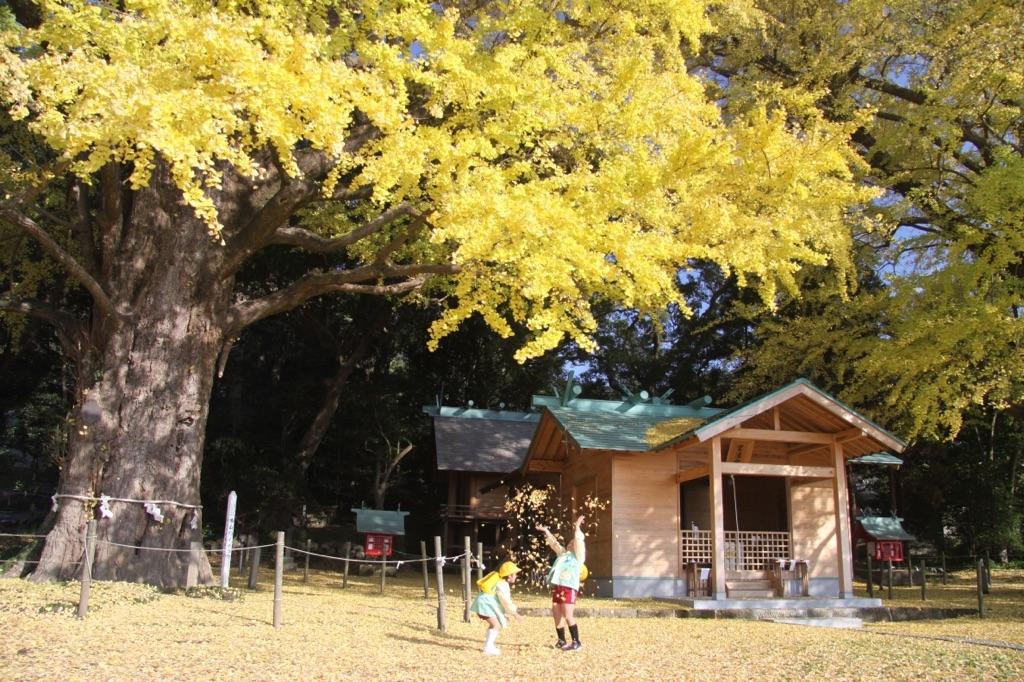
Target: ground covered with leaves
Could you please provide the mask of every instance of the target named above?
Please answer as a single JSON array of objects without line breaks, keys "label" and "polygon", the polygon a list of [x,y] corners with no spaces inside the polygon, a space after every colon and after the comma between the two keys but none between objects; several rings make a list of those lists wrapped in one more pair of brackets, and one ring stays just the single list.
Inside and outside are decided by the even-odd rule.
[{"label": "ground covered with leaves", "polygon": [[[240,577],[227,594],[211,588],[188,594],[165,594],[144,586],[119,583],[93,583],[88,618],[77,621],[78,583],[38,585],[19,580],[0,580],[0,680],[226,679],[267,680],[436,680],[484,678],[495,680],[779,679],[822,678],[845,679],[1024,679],[1024,649],[1024,617],[1024,576],[1018,573],[996,574],[985,620],[969,617],[938,621],[868,625],[856,631],[746,621],[666,618],[580,618],[582,651],[563,652],[553,649],[554,631],[548,617],[526,617],[514,623],[499,637],[502,657],[485,657],[481,652],[485,627],[478,621],[462,622],[463,601],[454,576],[447,576],[447,633],[438,632],[435,591],[425,600],[421,575],[407,565],[398,579],[390,579],[382,596],[376,579],[351,577],[344,591],[337,572],[313,571],[305,584],[301,572],[286,575],[283,596],[283,628],[273,629],[273,571],[264,570],[258,590],[246,590]],[[973,585],[966,579],[930,589],[927,606],[977,606]],[[921,605],[919,589],[901,588],[887,605]],[[584,598],[581,605],[636,608],[638,603]],[[513,594],[522,605],[537,607],[547,603],[542,595]],[[649,614],[664,604],[640,603]]]}]

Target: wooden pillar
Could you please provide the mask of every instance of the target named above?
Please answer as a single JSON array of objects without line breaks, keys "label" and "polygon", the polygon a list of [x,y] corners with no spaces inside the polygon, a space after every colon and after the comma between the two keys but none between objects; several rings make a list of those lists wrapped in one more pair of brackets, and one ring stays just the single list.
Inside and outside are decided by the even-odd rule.
[{"label": "wooden pillar", "polygon": [[712,550],[712,583],[709,587],[709,593],[715,600],[727,599],[725,581],[726,577],[725,566],[724,509],[724,501],[722,471],[722,449],[720,437],[714,437],[711,443],[709,475],[711,500]]},{"label": "wooden pillar", "polygon": [[854,597],[852,577],[853,559],[851,543],[851,532],[849,512],[849,503],[845,463],[842,444],[833,441],[833,459],[835,474],[833,482],[834,503],[836,530],[839,586],[839,598],[850,598]]}]

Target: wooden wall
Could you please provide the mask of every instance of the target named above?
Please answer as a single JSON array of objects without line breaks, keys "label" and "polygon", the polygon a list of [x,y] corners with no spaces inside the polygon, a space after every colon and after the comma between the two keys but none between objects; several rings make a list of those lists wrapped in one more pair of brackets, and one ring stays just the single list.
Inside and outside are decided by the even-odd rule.
[{"label": "wooden wall", "polygon": [[837,544],[832,480],[792,480],[790,484],[790,503],[792,530],[793,558],[808,560],[810,564],[810,577],[838,577],[838,548]]},{"label": "wooden wall", "polygon": [[[586,563],[591,575],[600,578],[607,578],[612,576],[612,456],[608,453],[571,449],[565,460],[561,482],[561,493],[565,508],[573,511],[574,515],[583,513],[588,518],[584,526],[587,551]],[[579,507],[586,494],[592,495],[603,502],[604,508],[595,514]],[[564,545],[571,537],[558,537]]]},{"label": "wooden wall", "polygon": [[675,453],[665,451],[637,454],[619,454],[614,457],[613,477],[615,506],[613,516],[614,576],[673,578],[679,576],[679,487],[675,480],[677,462]]}]

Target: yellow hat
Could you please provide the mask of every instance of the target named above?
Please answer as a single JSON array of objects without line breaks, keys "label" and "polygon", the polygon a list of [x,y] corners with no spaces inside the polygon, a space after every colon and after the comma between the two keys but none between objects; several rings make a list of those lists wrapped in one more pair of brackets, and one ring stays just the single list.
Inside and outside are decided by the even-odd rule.
[{"label": "yellow hat", "polygon": [[521,569],[512,561],[506,561],[499,566],[498,574],[501,578],[505,578],[516,573],[520,572]]},{"label": "yellow hat", "polygon": [[585,564],[581,564],[580,570],[580,574],[579,578],[581,582],[586,580],[589,575],[589,571]]}]

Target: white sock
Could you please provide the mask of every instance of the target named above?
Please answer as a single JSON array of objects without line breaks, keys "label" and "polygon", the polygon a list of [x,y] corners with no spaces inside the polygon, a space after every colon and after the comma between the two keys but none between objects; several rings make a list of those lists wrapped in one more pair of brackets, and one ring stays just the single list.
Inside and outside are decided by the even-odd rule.
[{"label": "white sock", "polygon": [[494,647],[500,630],[489,628],[486,634],[485,644],[485,648],[490,648]]}]

